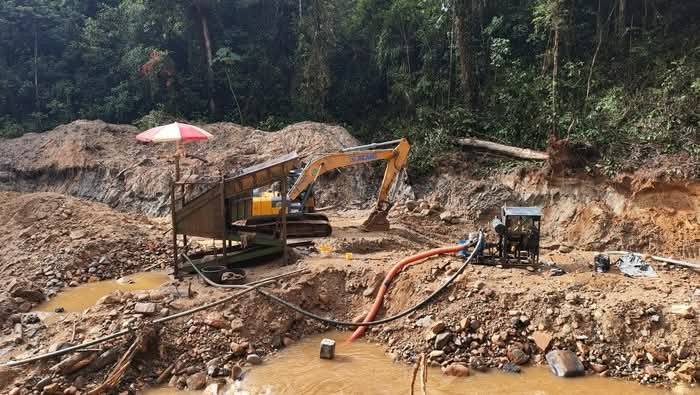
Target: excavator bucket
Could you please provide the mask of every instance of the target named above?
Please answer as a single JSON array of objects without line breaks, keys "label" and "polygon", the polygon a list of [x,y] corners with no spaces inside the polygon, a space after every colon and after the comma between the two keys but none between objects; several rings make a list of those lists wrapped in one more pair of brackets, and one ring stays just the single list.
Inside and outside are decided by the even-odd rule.
[{"label": "excavator bucket", "polygon": [[372,211],[367,219],[362,223],[361,229],[366,232],[379,231],[385,231],[390,229],[390,224],[387,218],[391,207],[390,205],[384,209],[377,207]]}]

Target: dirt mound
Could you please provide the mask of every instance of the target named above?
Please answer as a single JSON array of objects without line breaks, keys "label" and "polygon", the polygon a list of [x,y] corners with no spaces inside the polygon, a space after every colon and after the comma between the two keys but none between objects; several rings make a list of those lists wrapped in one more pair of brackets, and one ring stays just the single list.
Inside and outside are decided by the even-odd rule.
[{"label": "dirt mound", "polygon": [[61,288],[79,283],[117,277],[168,261],[165,233],[166,228],[158,225],[146,218],[117,212],[102,204],[90,202],[54,193],[42,193],[22,194],[10,192],[0,192],[0,223],[4,224],[0,231],[0,274],[4,277],[18,277],[29,280],[35,285],[41,287],[49,297]]},{"label": "dirt mound", "polygon": [[500,212],[501,206],[539,206],[544,208],[542,236],[544,248],[562,247],[586,250],[627,249],[693,259],[700,258],[700,183],[679,167],[677,175],[671,167],[660,168],[652,172],[645,170],[621,174],[614,178],[579,175],[567,177],[549,175],[546,168],[523,165],[513,168],[508,161],[484,163],[484,158],[460,156],[449,159],[441,165],[437,176],[415,183],[418,194],[428,201],[457,214],[463,233],[488,225],[488,221]]},{"label": "dirt mound", "polygon": [[[174,166],[169,159],[174,151],[173,144],[148,145],[137,142],[133,137],[139,132],[134,126],[109,124],[101,121],[78,120],[41,134],[31,133],[15,139],[0,139],[0,189],[28,192],[43,191],[59,192],[102,202],[125,211],[138,211],[152,215],[162,215],[169,210],[169,182],[174,176]],[[332,152],[359,143],[342,127],[303,121],[275,132],[266,132],[230,123],[218,123],[202,126],[216,136],[212,141],[187,144],[187,153],[205,159],[207,163],[191,158],[182,160],[183,178],[199,175],[216,175],[220,169],[227,173],[294,151],[304,156],[325,152]],[[368,185],[368,169],[359,167],[323,177],[316,188],[320,201],[348,202],[364,199]]]}]

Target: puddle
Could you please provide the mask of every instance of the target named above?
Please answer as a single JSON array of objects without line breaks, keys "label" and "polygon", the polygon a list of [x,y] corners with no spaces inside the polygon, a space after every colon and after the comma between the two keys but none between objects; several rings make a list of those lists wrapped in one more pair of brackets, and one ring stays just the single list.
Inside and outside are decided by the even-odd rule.
[{"label": "puddle", "polygon": [[[232,394],[262,394],[279,395],[304,394],[308,395],[335,394],[410,394],[412,367],[402,363],[392,363],[381,346],[360,341],[352,345],[342,344],[349,334],[334,332],[308,338],[266,360],[262,365],[252,368],[236,390],[229,389],[219,393]],[[436,368],[430,368],[427,383],[427,392],[432,395],[463,394],[531,394],[536,395],[613,393],[617,395],[640,395],[667,394],[672,392],[643,386],[632,382],[594,376],[575,378],[560,378],[553,376],[546,367],[529,367],[520,374],[509,374],[496,371],[486,374],[477,374],[467,377],[446,377]],[[332,361],[319,359],[319,342],[325,336],[336,340],[336,359]],[[160,388],[147,391],[147,395],[166,395],[185,394],[170,388]],[[682,388],[672,393],[700,394],[697,389]],[[420,387],[417,382],[416,391],[420,394]]]},{"label": "puddle", "polygon": [[65,289],[47,302],[43,303],[36,308],[37,311],[52,312],[58,307],[62,307],[65,312],[81,312],[94,305],[102,297],[116,290],[127,291],[145,290],[157,288],[169,280],[168,274],[161,272],[143,272],[123,277],[130,279],[130,282],[126,282],[114,280],[107,280],[83,284],[77,287]]}]

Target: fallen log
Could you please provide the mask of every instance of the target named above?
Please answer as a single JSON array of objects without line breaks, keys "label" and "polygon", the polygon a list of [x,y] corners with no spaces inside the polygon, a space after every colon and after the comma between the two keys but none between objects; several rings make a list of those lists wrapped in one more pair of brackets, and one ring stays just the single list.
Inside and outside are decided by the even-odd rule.
[{"label": "fallen log", "polygon": [[543,152],[525,148],[521,148],[472,138],[461,138],[456,140],[457,144],[470,147],[485,149],[505,154],[509,156],[531,160],[549,160],[549,155],[545,152]]}]

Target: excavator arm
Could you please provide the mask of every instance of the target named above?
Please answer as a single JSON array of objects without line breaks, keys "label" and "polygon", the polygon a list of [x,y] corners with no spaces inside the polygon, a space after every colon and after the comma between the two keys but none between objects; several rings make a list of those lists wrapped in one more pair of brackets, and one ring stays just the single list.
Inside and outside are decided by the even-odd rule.
[{"label": "excavator arm", "polygon": [[[389,224],[386,218],[391,205],[388,201],[388,195],[398,173],[405,167],[410,147],[408,140],[404,138],[399,140],[385,143],[371,144],[364,146],[349,148],[339,152],[326,154],[310,162],[302,171],[299,177],[289,191],[288,196],[289,200],[296,200],[302,192],[310,188],[321,175],[332,170],[385,159],[387,163],[382,183],[379,189],[378,199],[375,208],[363,225],[363,230],[385,230],[389,228]],[[394,144],[399,143],[392,149],[364,149]]]}]

